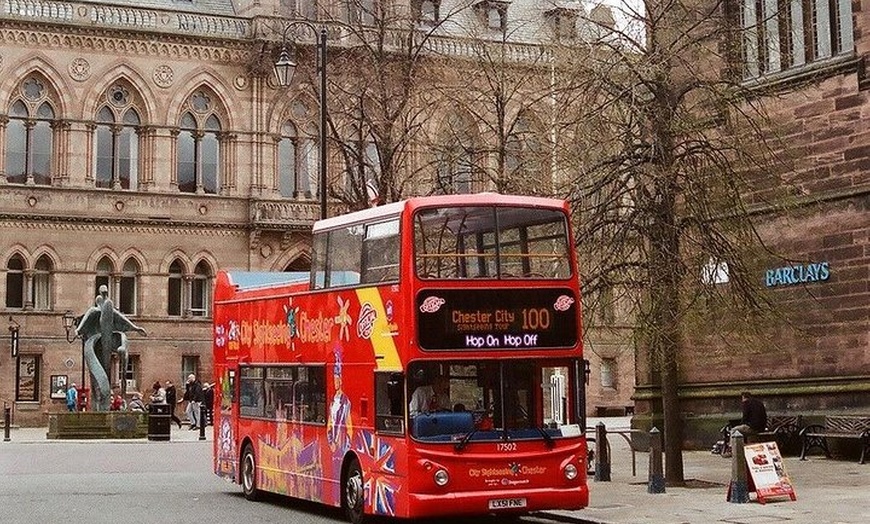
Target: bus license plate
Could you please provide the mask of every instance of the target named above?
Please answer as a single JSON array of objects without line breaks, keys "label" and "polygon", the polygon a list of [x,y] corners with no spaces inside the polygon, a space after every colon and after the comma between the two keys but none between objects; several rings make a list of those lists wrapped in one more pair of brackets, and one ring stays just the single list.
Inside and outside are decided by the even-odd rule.
[{"label": "bus license plate", "polygon": [[488,506],[490,510],[506,509],[513,508],[525,508],[527,505],[527,499],[523,498],[509,498],[507,499],[490,499],[488,502]]}]

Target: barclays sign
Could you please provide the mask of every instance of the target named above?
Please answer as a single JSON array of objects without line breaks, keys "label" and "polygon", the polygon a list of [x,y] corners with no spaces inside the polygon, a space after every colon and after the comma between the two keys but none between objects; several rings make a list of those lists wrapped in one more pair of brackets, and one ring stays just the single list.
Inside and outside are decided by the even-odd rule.
[{"label": "barclays sign", "polygon": [[800,265],[788,266],[767,270],[765,276],[765,283],[767,287],[785,286],[811,282],[827,281],[830,276],[829,262],[822,262]]}]

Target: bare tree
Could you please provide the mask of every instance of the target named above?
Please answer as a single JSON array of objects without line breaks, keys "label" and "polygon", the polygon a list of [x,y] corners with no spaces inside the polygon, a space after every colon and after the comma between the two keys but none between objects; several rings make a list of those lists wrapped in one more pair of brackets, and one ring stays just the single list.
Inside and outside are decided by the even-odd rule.
[{"label": "bare tree", "polygon": [[441,24],[450,19],[451,13],[443,13],[442,19],[429,21],[421,19],[421,13],[384,2],[356,0],[348,3],[347,19],[342,21],[345,33],[342,46],[334,51],[329,66],[340,73],[330,84],[329,116],[330,136],[345,168],[345,172],[331,176],[330,196],[341,201],[350,209],[361,209],[378,202],[389,202],[399,200],[415,190],[418,171],[413,160],[415,142],[432,113],[432,104],[428,102],[430,85],[438,77],[432,73],[430,43]]},{"label": "bare tree", "polygon": [[[585,21],[600,29],[584,62],[563,66],[585,71],[583,90],[596,98],[571,123],[584,148],[583,162],[576,163],[572,200],[578,219],[578,248],[584,259],[584,293],[594,296],[613,288],[634,315],[634,339],[648,360],[636,363],[660,388],[667,484],[675,485],[685,482],[682,458],[683,440],[679,388],[681,359],[688,358],[686,339],[702,334],[693,331],[702,304],[714,299],[745,316],[763,314],[768,308],[753,277],[753,264],[763,246],[753,227],[751,210],[746,200],[754,175],[764,170],[767,176],[775,176],[781,160],[777,158],[773,123],[765,114],[756,92],[748,92],[733,74],[734,57],[730,53],[734,28],[719,2],[647,1],[633,9],[628,3],[614,17],[588,16]],[[577,141],[563,140],[563,158],[578,157]],[[598,131],[594,134],[583,133],[590,125]]]},{"label": "bare tree", "polygon": [[465,35],[453,37],[466,51],[465,59],[454,59],[452,66],[453,74],[447,75],[437,86],[441,107],[445,108],[440,124],[430,131],[429,146],[434,153],[432,160],[436,165],[433,190],[439,192],[460,192],[483,188],[493,188],[499,193],[552,195],[552,143],[553,117],[557,110],[558,97],[552,79],[555,65],[551,48],[540,41],[524,41],[505,26],[497,38],[478,33],[479,25],[460,29]]}]

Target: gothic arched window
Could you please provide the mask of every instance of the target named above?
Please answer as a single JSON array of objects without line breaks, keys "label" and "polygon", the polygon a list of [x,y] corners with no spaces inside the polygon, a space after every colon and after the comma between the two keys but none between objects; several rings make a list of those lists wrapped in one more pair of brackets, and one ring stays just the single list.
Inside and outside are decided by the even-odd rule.
[{"label": "gothic arched window", "polygon": [[20,255],[16,254],[11,257],[7,262],[6,269],[6,298],[5,303],[7,308],[14,308],[19,309],[24,307],[24,279],[25,261]]},{"label": "gothic arched window", "polygon": [[282,135],[278,145],[278,158],[279,190],[282,197],[291,198],[297,196],[297,189],[299,185],[297,178],[297,150],[299,143],[297,136],[296,127],[289,121],[283,126]]},{"label": "gothic arched window", "polygon": [[187,104],[188,110],[182,116],[179,123],[180,130],[177,140],[177,179],[178,187],[181,192],[215,194],[219,192],[220,152],[220,135],[222,127],[210,96],[199,90],[190,99]]},{"label": "gothic arched window", "polygon": [[17,98],[13,102],[9,110],[9,119],[6,132],[6,177],[8,183],[50,185],[51,181],[51,162],[53,150],[53,135],[52,128],[56,119],[55,111],[48,99],[48,90],[40,79],[30,76],[21,84]]},{"label": "gothic arched window", "polygon": [[472,192],[476,171],[476,160],[479,153],[476,134],[469,119],[454,114],[447,121],[440,134],[439,147],[436,155],[437,169],[436,192],[446,194],[463,194]]},{"label": "gothic arched window", "polygon": [[96,117],[95,162],[94,171],[96,187],[115,189],[138,189],[138,173],[139,139],[137,130],[142,123],[139,114],[131,104],[131,98],[127,89],[121,85],[115,85],[106,94],[108,103],[100,108]]},{"label": "gothic arched window", "polygon": [[53,264],[51,258],[47,255],[42,255],[37,260],[35,265],[31,287],[33,306],[35,310],[50,310],[52,305],[52,282]]}]

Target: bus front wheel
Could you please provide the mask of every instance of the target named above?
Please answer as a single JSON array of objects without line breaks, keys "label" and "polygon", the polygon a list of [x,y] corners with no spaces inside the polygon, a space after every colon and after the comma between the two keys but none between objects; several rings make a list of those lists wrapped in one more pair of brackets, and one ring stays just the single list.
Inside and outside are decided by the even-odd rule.
[{"label": "bus front wheel", "polygon": [[246,499],[253,501],[258,499],[260,492],[257,487],[256,476],[256,461],[252,446],[248,443],[244,448],[242,456],[241,467],[241,480],[243,492]]},{"label": "bus front wheel", "polygon": [[348,467],[343,485],[342,495],[345,512],[348,520],[353,524],[362,524],[364,513],[363,475],[359,463],[356,459],[352,459]]}]

